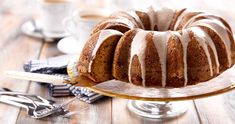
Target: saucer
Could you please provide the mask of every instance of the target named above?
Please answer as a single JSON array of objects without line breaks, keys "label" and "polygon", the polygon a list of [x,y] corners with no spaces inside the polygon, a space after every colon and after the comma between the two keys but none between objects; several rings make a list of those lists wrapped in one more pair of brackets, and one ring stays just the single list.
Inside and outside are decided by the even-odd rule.
[{"label": "saucer", "polygon": [[66,37],[60,40],[57,45],[58,50],[59,50],[64,53],[67,54],[79,54],[81,52],[84,45],[84,43],[77,41],[76,38],[73,37],[73,36],[70,36]]},{"label": "saucer", "polygon": [[53,42],[54,40],[55,39],[59,39],[64,37],[68,35],[69,34],[62,32],[64,33],[53,34],[47,35],[46,36],[43,32],[41,28],[41,23],[38,21],[33,20],[29,20],[25,22],[21,27],[22,32],[27,35],[33,37],[42,39],[46,39],[44,40],[48,42]]}]

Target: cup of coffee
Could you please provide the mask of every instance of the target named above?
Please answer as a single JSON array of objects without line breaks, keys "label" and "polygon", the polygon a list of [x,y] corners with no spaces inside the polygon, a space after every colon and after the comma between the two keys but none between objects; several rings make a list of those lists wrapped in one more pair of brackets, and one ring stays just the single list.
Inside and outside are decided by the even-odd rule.
[{"label": "cup of coffee", "polygon": [[110,10],[103,9],[99,9],[95,8],[97,9],[84,9],[79,11],[75,11],[71,17],[69,17],[64,20],[64,28],[66,32],[67,32],[74,37],[77,41],[85,43],[88,38],[90,35],[92,28],[99,22],[110,15]]},{"label": "cup of coffee", "polygon": [[53,37],[54,36],[62,35],[66,32],[64,32],[63,23],[64,18],[68,16],[68,15],[72,13],[73,9],[73,0],[38,0],[40,5],[41,13],[41,18],[42,30],[44,34],[44,35]]}]

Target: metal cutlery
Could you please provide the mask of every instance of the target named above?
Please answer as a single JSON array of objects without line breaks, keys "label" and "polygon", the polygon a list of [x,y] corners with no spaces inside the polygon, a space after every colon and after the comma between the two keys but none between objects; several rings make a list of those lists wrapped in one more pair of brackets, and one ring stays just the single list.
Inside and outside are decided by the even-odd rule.
[{"label": "metal cutlery", "polygon": [[[48,74],[62,77],[67,79],[70,80],[67,73],[67,69],[68,63],[71,59],[72,58],[76,57],[76,55],[62,55],[60,56],[52,57],[42,60],[31,60],[23,65],[23,67],[26,72],[39,73],[44,74]],[[98,98],[101,98],[102,95],[92,92],[83,87],[76,86],[76,89],[73,89],[72,85],[70,84],[63,84],[59,85],[51,83],[50,84],[46,83],[42,83],[47,85],[51,96],[56,97],[72,96],[75,94],[79,99],[88,103],[90,103]]]},{"label": "metal cutlery", "polygon": [[61,76],[42,74],[25,72],[11,71],[6,71],[5,74],[9,77],[26,80],[29,80],[38,82],[42,82],[46,83],[50,82],[51,84],[49,89],[52,96],[65,96],[72,93],[73,95],[77,96],[77,98],[88,103],[91,103],[103,97],[104,96],[90,91],[83,87],[79,87],[82,86],[91,86],[95,85],[94,83],[90,83],[89,81],[82,83],[77,83],[81,86],[73,86],[72,84],[68,84],[66,83],[71,83],[69,78],[67,77],[69,76]]},{"label": "metal cutlery", "polygon": [[15,106],[25,108],[27,111],[27,113],[30,117],[39,119],[42,118],[49,116],[56,116],[65,117],[67,118],[76,114],[81,112],[78,112],[87,108],[83,108],[78,111],[69,111],[69,110],[65,108],[68,104],[74,101],[80,97],[75,97],[71,99],[60,104],[55,104],[55,101],[45,99],[39,96],[30,94],[17,92],[13,92],[9,89],[5,88],[0,88],[0,102]]},{"label": "metal cutlery", "polygon": [[5,89],[1,89],[0,94],[0,102],[8,104],[19,107],[25,108],[27,111],[27,113],[30,117],[35,118],[41,118],[46,117],[50,115],[65,115],[70,112],[66,109],[64,107],[76,99],[76,97],[60,105],[56,105],[54,101],[48,100],[45,99],[39,96],[22,93],[16,92],[6,91]]}]

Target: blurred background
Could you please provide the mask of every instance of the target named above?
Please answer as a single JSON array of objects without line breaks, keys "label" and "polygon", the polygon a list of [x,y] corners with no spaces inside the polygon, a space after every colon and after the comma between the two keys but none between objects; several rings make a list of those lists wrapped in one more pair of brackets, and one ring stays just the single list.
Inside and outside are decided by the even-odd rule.
[{"label": "blurred background", "polygon": [[[79,9],[89,7],[95,7],[108,8],[113,10],[118,9],[138,9],[145,8],[152,5],[152,6],[157,7],[167,7],[180,8],[185,7],[200,10],[208,10],[213,12],[213,10],[230,11],[235,11],[234,5],[234,1],[232,0],[74,0],[75,4],[78,8]],[[15,13],[28,12],[34,12],[32,11],[24,11],[27,10],[32,10],[36,9],[35,6],[37,6],[37,0],[0,0],[0,12],[2,13],[7,11],[7,8],[15,7],[15,11],[13,10]],[[24,6],[23,10],[22,11],[22,7],[19,7],[20,5]],[[17,8],[18,5],[19,8]]]},{"label": "blurred background", "polygon": [[[138,9],[145,8],[149,6],[160,7],[165,7],[182,8],[184,7],[194,9],[200,11],[205,11],[217,14],[223,16],[222,12],[227,12],[233,14],[235,11],[234,5],[235,1],[233,0],[74,0],[76,8],[77,9],[96,7],[102,8],[106,8],[114,10],[133,9]],[[0,19],[2,14],[7,13],[13,13],[18,15],[22,14],[26,14],[27,15],[36,12],[36,8],[37,10],[38,8],[37,0],[0,0]],[[13,9],[8,9],[10,8],[15,8]],[[1,23],[1,18],[0,21]]]},{"label": "blurred background", "polygon": [[[65,1],[69,1],[73,3],[73,9],[76,10],[92,9],[99,8],[105,9],[105,12],[109,13],[118,10],[122,10],[133,9],[137,10],[140,9],[144,9],[150,6],[157,8],[167,7],[170,8],[187,8],[191,10],[199,11],[203,11],[215,14],[220,16],[227,20],[231,27],[233,28],[235,27],[235,23],[233,23],[235,20],[235,10],[234,6],[235,4],[235,0],[63,0]],[[41,1],[54,1],[52,0],[0,0],[0,25],[4,26],[8,29],[12,25],[17,22],[22,23],[14,27],[16,29],[13,31],[9,31],[5,29],[0,31],[0,41],[5,41],[7,38],[6,33],[13,34],[11,35],[17,34],[20,29],[19,27],[29,20],[40,20],[40,18],[43,14],[42,13],[43,10],[39,3]],[[73,11],[67,16],[72,18]],[[64,46],[70,44],[68,43],[60,45],[64,47]],[[66,49],[71,50],[69,45]],[[63,53],[69,53],[62,50]],[[77,30],[73,32],[78,32]],[[76,45],[71,45],[72,47]]]}]

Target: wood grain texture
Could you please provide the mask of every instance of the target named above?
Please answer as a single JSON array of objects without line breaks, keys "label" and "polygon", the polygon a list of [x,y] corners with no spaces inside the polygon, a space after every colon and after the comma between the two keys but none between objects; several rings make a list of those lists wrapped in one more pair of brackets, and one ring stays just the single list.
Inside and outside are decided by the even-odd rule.
[{"label": "wood grain texture", "polygon": [[[24,92],[26,91],[29,84],[28,81],[24,81],[12,79],[8,78],[4,76],[4,70],[22,70],[22,67],[23,63],[30,59],[35,59],[38,57],[42,43],[32,39],[18,34],[20,34],[20,30],[15,28],[18,26],[19,23],[20,22],[16,21],[10,25],[6,25],[10,33],[12,31],[17,32],[17,33],[9,35],[8,36],[5,32],[4,38],[5,36],[5,40],[0,41],[1,46],[0,53],[0,81],[1,79],[0,87],[6,87],[11,89],[15,91],[19,91]],[[0,114],[0,122],[8,123],[10,124],[15,123],[19,110],[19,108],[14,107],[2,104],[0,104],[0,113],[4,113],[5,114]]]},{"label": "wood grain texture", "polygon": [[[78,113],[70,118],[63,118],[59,117],[47,118],[39,120],[33,119],[27,116],[25,112],[26,111],[21,111],[18,117],[17,122],[17,123],[22,124],[26,122],[33,123],[42,123],[42,124],[46,123],[51,124],[49,123],[57,124],[61,123],[66,124],[72,123],[93,124],[110,124],[111,122],[111,99],[109,98],[105,98],[101,100],[100,100],[93,104],[89,104],[82,102],[78,100],[74,102],[69,105],[69,109],[73,111],[77,111]],[[50,96],[49,96],[47,88],[40,85],[36,83],[32,83],[30,84],[28,92],[39,95],[45,98],[51,99],[56,101],[59,103],[61,103],[70,99],[72,97],[68,97],[54,98]],[[40,59],[44,59],[50,57],[57,56],[61,54],[56,48],[56,43],[45,43],[43,46],[40,56]]]},{"label": "wood grain texture", "polygon": [[207,98],[196,100],[195,101],[198,112],[202,123],[205,124],[234,124],[235,122],[235,115],[234,117],[235,109],[234,107],[235,103],[235,93],[234,91],[232,92],[226,93],[223,95],[215,96]]},{"label": "wood grain texture", "polygon": [[[233,91],[224,94],[207,98],[195,100],[195,103],[201,123],[206,124],[234,124],[235,122],[235,115],[234,117],[235,111],[235,91]],[[235,11],[227,12],[230,10],[221,10],[216,9],[212,10],[209,10],[212,12],[219,15],[225,19],[230,25],[234,33],[235,25],[235,18],[234,13]]]},{"label": "wood grain texture", "polygon": [[[156,124],[200,124],[198,123],[207,124],[235,124],[235,91],[221,95],[188,102],[190,102],[188,111],[185,115],[169,120],[153,120],[137,116],[128,110],[126,106],[127,101],[126,99],[112,98],[105,98],[96,102],[95,104],[87,104],[77,100],[69,105],[69,110],[77,111],[76,115],[69,118],[52,117],[41,119],[33,119],[27,116],[26,111],[18,108],[3,104],[0,104],[0,124],[15,124],[13,123],[21,124],[30,123],[39,124],[73,124],[77,123],[86,124]],[[36,83],[8,78],[3,75],[5,70],[22,70],[23,63],[29,60],[38,58],[43,59],[49,57],[56,56],[61,54],[56,47],[56,43],[45,43],[41,40],[27,37],[20,32],[20,27],[23,22],[30,17],[36,15],[30,15],[34,10],[29,11],[29,6],[33,4],[27,0],[20,0],[8,3],[9,4],[3,4],[5,0],[0,0],[0,66],[0,87],[6,87],[15,91],[26,92],[39,95],[46,98],[54,100],[60,103],[71,98],[71,97],[54,98],[49,95],[46,87],[44,87]],[[171,0],[163,2],[163,1],[156,0],[157,6],[167,5],[172,6],[176,6],[180,8],[189,6],[197,10],[202,10],[221,15],[221,16],[227,19],[234,30],[235,28],[235,12],[232,7],[232,11],[226,9],[222,10],[222,6],[219,4],[229,5],[228,3],[221,0],[217,1],[207,0],[208,1],[200,0],[194,0],[182,3]],[[235,2],[229,1],[232,6]],[[217,4],[217,7],[213,6]],[[214,4],[207,4],[212,3]]]},{"label": "wood grain texture", "polygon": [[[0,17],[1,21],[0,22],[0,63],[0,81],[1,79],[0,87],[4,87],[9,88],[14,91],[26,92],[29,85],[29,81],[24,81],[12,79],[8,78],[4,76],[4,71],[7,70],[22,70],[22,67],[23,63],[30,59],[34,59],[38,58],[42,44],[42,42],[41,42],[36,39],[29,38],[21,34],[20,25],[26,21],[24,20],[28,18],[28,15],[16,13],[12,13],[12,8],[10,7],[14,7],[14,5],[10,6],[10,4],[8,7],[4,6],[3,1],[1,1],[0,8],[1,8]],[[18,108],[3,104],[0,104],[0,122],[6,124],[12,124],[16,122],[18,115],[20,109]]]}]

